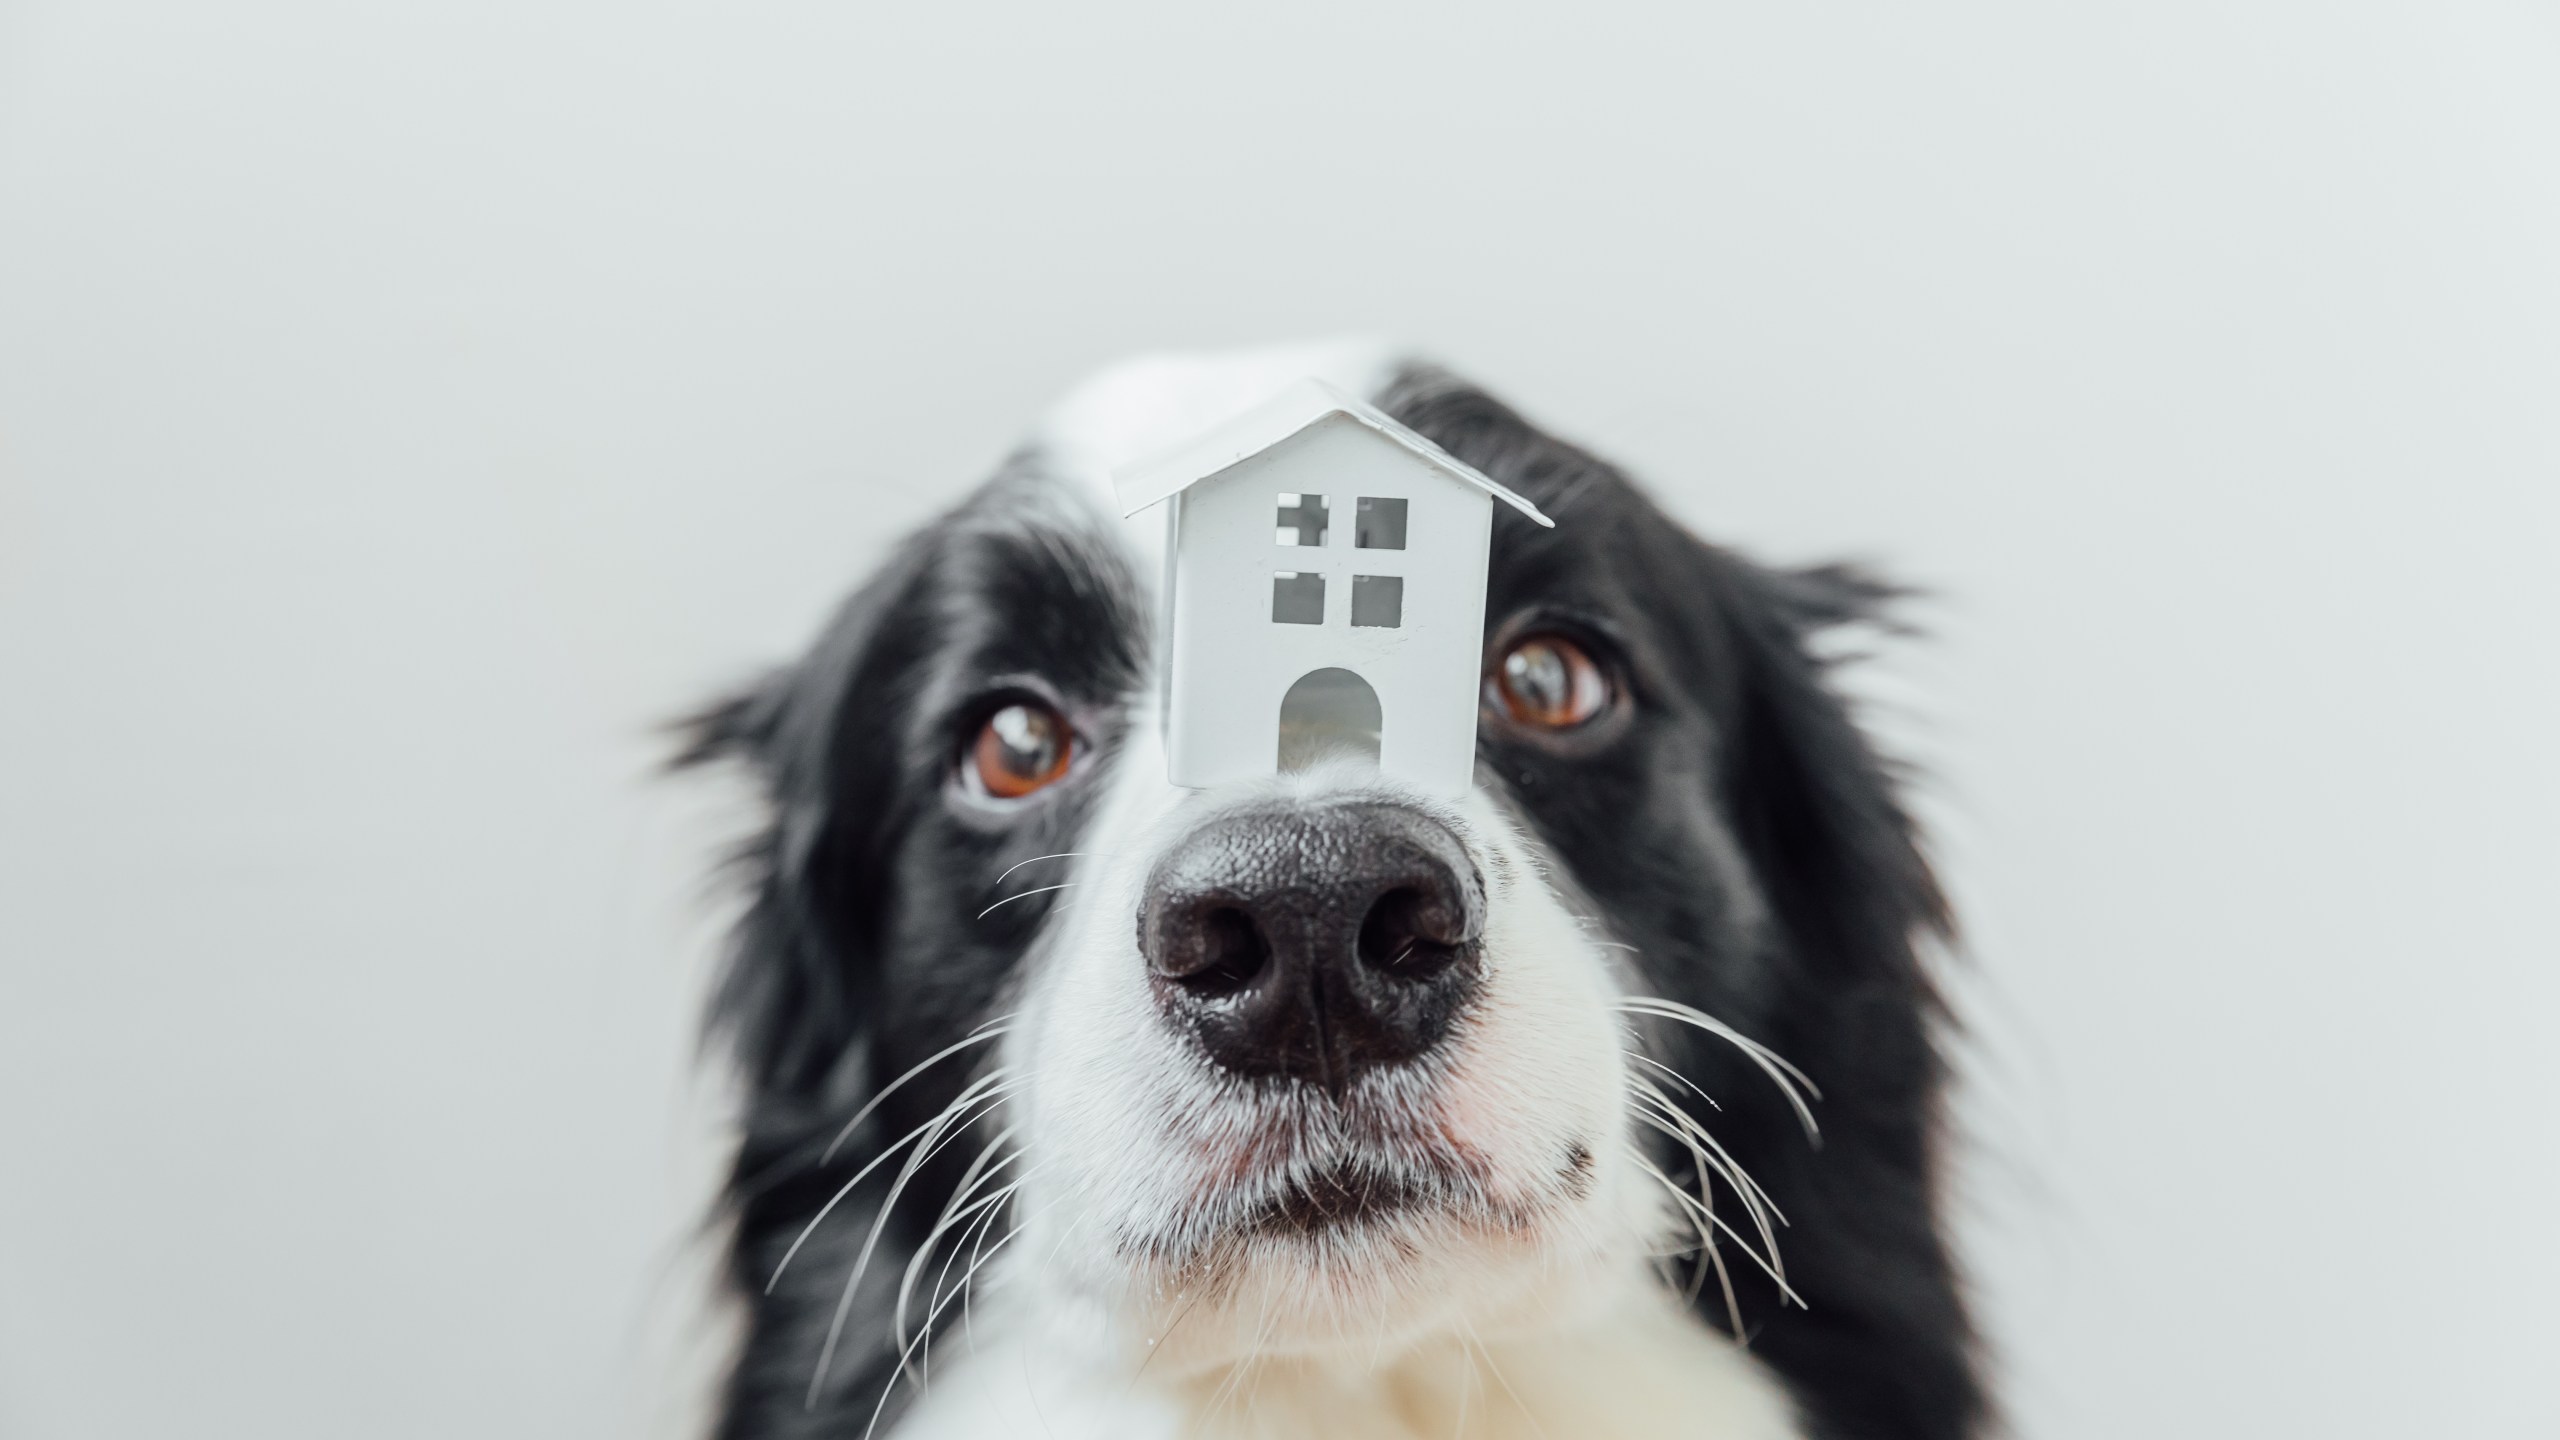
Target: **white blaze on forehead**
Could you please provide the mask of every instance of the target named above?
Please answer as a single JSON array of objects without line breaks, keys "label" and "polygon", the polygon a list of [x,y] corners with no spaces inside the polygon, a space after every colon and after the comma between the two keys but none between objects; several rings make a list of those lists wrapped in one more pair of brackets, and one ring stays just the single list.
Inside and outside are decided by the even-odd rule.
[{"label": "white blaze on forehead", "polygon": [[[1134,357],[1105,368],[1074,388],[1048,411],[1032,437],[1052,473],[1076,486],[1111,516],[1119,514],[1111,477],[1118,468],[1165,452],[1264,403],[1294,383],[1314,377],[1361,399],[1375,398],[1392,378],[1401,355],[1397,348],[1373,338],[1348,338],[1222,351],[1164,353]],[[1162,555],[1164,519],[1151,510],[1126,520],[1123,526],[1151,584]]]},{"label": "white blaze on forehead", "polygon": [[1061,474],[1092,485],[1105,504],[1117,504],[1110,487],[1111,471],[1170,449],[1260,405],[1298,381],[1315,378],[1362,399],[1374,398],[1392,377],[1398,351],[1381,340],[1354,338],[1211,352],[1162,353],[1129,358],[1096,373],[1067,394],[1045,414],[1035,438]]}]

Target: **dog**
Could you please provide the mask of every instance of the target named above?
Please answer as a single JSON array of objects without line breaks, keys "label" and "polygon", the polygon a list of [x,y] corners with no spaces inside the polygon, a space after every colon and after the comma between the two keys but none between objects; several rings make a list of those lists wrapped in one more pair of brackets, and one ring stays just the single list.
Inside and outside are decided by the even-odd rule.
[{"label": "dog", "polygon": [[[743,765],[767,817],[737,858],[745,905],[710,1004],[710,1029],[738,1069],[742,1132],[721,1205],[743,1330],[716,1424],[722,1440],[1486,1436],[1961,1440],[1987,1425],[1981,1363],[1940,1215],[1945,1012],[1925,960],[1952,922],[1892,778],[1818,658],[1830,628],[1885,617],[1899,592],[1856,568],[1772,569],[1690,536],[1622,474],[1449,373],[1370,345],[1130,361],[1072,392],[988,482],[894,551],[801,658],[686,722],[678,763]],[[1194,792],[1167,783],[1152,647],[1161,522],[1117,519],[1107,476],[1310,375],[1327,379],[1543,509],[1552,531],[1496,507],[1474,785],[1453,799],[1342,760]]]}]

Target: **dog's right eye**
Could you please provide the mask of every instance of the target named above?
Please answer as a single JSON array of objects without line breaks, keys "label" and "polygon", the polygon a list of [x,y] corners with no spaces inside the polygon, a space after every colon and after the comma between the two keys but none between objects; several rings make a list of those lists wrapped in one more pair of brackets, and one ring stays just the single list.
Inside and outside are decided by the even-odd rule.
[{"label": "dog's right eye", "polygon": [[963,782],[982,795],[1007,800],[1024,798],[1064,778],[1074,758],[1074,732],[1067,719],[1054,708],[1035,700],[1020,700],[1004,705],[985,719],[962,761]]},{"label": "dog's right eye", "polygon": [[1487,696],[1506,716],[1523,725],[1542,730],[1566,730],[1585,724],[1608,706],[1612,693],[1608,677],[1581,647],[1557,634],[1532,635],[1513,644],[1486,679]]}]

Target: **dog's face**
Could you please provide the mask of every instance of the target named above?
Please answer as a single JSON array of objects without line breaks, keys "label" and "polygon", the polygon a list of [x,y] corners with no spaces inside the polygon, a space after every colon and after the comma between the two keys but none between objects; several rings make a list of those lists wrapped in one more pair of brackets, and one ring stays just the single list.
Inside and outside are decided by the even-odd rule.
[{"label": "dog's face", "polygon": [[[1270,1354],[1380,1353],[1431,1337],[1548,1326],[1637,1285],[1704,1286],[1710,1322],[1765,1327],[1786,1299],[1776,1207],[1855,1217],[1862,1203],[1821,1184],[1790,1058],[1851,1096],[1853,1143],[1898,1144],[1866,1205],[1921,1213],[1914,1265],[1945,1280],[1926,1217],[1925,1112],[1937,1078],[1909,936],[1937,919],[1936,900],[1880,773],[1802,647],[1807,631],[1863,611],[1877,592],[1842,575],[1763,572],[1688,538],[1619,476],[1445,376],[1408,371],[1380,394],[1381,406],[1557,516],[1552,532],[1496,512],[1474,787],[1438,798],[1346,761],[1197,792],[1168,785],[1154,710],[1152,556],[1037,446],[890,562],[800,665],[700,722],[699,754],[746,752],[766,773],[776,820],[755,854],[761,885],[720,1002],[754,1086],[737,1184],[741,1280],[767,1285],[735,1403],[793,1384],[862,1402],[961,1290],[1062,1342],[1181,1375]],[[1961,1371],[1962,1326],[1949,1292],[1928,1349]]]},{"label": "dog's face", "polygon": [[1154,1364],[1179,1370],[1326,1345],[1382,1346],[1464,1324],[1497,1331],[1514,1311],[1550,1312],[1603,1280],[1640,1272],[1664,1217],[1632,1166],[1621,985],[1512,813],[1483,792],[1440,804],[1361,768],[1324,768],[1204,793],[1169,792],[1144,726],[1131,736],[1047,942],[1035,947],[1004,1058],[1019,1081],[1027,1283],[1054,1287],[1110,1319],[1102,1333],[1132,1347],[1157,1342]]}]

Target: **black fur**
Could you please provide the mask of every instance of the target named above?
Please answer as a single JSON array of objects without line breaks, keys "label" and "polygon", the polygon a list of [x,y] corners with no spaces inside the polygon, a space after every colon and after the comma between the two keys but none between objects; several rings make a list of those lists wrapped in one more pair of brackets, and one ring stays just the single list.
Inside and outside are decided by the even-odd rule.
[{"label": "black fur", "polygon": [[762,1294],[787,1249],[827,1199],[887,1146],[936,1114],[963,1088],[965,1066],[938,1066],[882,1104],[825,1164],[820,1161],[841,1128],[886,1084],[1003,1009],[1012,971],[1055,897],[1035,896],[974,920],[1008,866],[1071,849],[1107,763],[1085,764],[1055,799],[1004,825],[956,800],[949,780],[961,745],[995,704],[1029,689],[1062,706],[1106,751],[1118,738],[1120,701],[1140,679],[1148,622],[1125,560],[1087,515],[1019,463],[914,538],[846,604],[804,660],[691,722],[681,764],[743,758],[765,784],[774,820],[741,857],[752,896],[713,1001],[710,1024],[735,1055],[749,1088],[742,1136],[729,1184],[733,1283],[754,1302],[718,1434],[725,1437],[861,1436],[883,1391],[898,1405],[890,1311],[898,1278],[969,1158],[955,1147],[916,1179],[915,1197],[896,1206],[814,1401],[810,1389],[849,1275],[897,1167],[884,1165],[817,1230],[770,1295]]},{"label": "black fur", "polygon": [[[1483,392],[1435,372],[1407,374],[1381,407],[1550,513],[1552,532],[1498,509],[1488,615],[1496,634],[1532,615],[1585,631],[1617,658],[1638,699],[1628,730],[1599,751],[1561,755],[1487,727],[1485,756],[1548,845],[1636,954],[1655,991],[1716,1015],[1800,1065],[1822,1089],[1820,1149],[1808,1145],[1789,1109],[1731,1048],[1684,1029],[1651,1038],[1669,1062],[1717,1097],[1724,1110],[1700,1115],[1792,1222],[1779,1238],[1790,1282],[1810,1308],[1781,1307],[1775,1287],[1748,1265],[1732,1266],[1750,1346],[1784,1377],[1823,1440],[1953,1440],[1974,1433],[1985,1411],[1969,1324],[1940,1230],[1935,1159],[1945,1069],[1932,1037],[1946,1017],[1914,947],[1949,931],[1949,915],[1886,772],[1804,643],[1814,629],[1873,614],[1893,591],[1845,569],[1774,572],[1691,538],[1612,468],[1539,432]],[[1702,1319],[1729,1330],[1723,1299],[1710,1285],[1698,1305]]]},{"label": "black fur", "polygon": [[[1611,467],[1544,435],[1483,393],[1435,371],[1409,371],[1380,406],[1556,517],[1552,532],[1496,506],[1487,647],[1531,624],[1576,633],[1636,697],[1622,725],[1560,742],[1484,726],[1479,775],[1502,785],[1661,994],[1718,1015],[1800,1065],[1823,1088],[1817,1149],[1770,1086],[1728,1048],[1681,1030],[1648,1037],[1662,1059],[1701,1082],[1726,1108],[1699,1114],[1792,1221],[1780,1241],[1799,1310],[1745,1263],[1732,1266],[1746,1341],[1788,1384],[1820,1440],[1956,1440],[1976,1433],[1986,1412],[1965,1311],[1941,1234],[1935,1160],[1944,1069],[1933,1037],[1946,1020],[1915,948],[1948,930],[1948,915],[1885,770],[1806,648],[1812,630],[1876,613],[1893,592],[1849,570],[1771,571],[1689,537]],[[940,1065],[893,1096],[823,1165],[828,1142],[885,1084],[1006,1008],[1014,970],[1054,897],[1024,899],[973,922],[1007,866],[1074,846],[1121,730],[1121,701],[1143,677],[1148,619],[1117,549],[1024,458],[915,539],[849,602],[805,660],[692,722],[686,762],[741,758],[763,779],[774,817],[744,857],[753,894],[712,1009],[750,1091],[729,1197],[734,1277],[751,1317],[718,1432],[735,1440],[860,1435],[896,1368],[888,1318],[897,1277],[969,1159],[955,1146],[896,1208],[813,1405],[809,1387],[847,1275],[896,1166],[884,1165],[815,1234],[770,1297],[759,1294],[791,1241],[850,1175],[957,1095],[968,1069]],[[1060,704],[1100,748],[1051,802],[1003,822],[964,803],[949,783],[958,748],[993,704],[1029,688]],[[1723,1297],[1709,1284],[1698,1313],[1729,1329]]]}]

